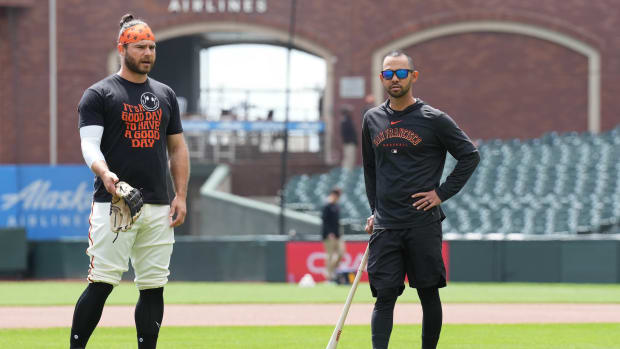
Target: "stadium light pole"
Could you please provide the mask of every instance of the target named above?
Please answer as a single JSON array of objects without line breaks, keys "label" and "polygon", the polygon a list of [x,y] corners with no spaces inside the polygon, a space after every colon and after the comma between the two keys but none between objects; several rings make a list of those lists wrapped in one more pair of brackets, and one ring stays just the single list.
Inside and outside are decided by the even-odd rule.
[{"label": "stadium light pole", "polygon": [[286,205],[285,198],[285,188],[287,176],[288,143],[288,126],[289,120],[291,83],[290,79],[291,63],[291,56],[295,32],[296,14],[296,0],[291,0],[291,10],[289,26],[289,33],[287,47],[286,74],[285,99],[285,115],[283,135],[283,147],[281,159],[281,176],[280,199],[279,234],[283,236],[286,232],[285,219],[285,209]]},{"label": "stadium light pole", "polygon": [[57,165],[57,30],[56,26],[57,22],[56,13],[56,0],[49,0],[49,94],[50,122],[49,129],[50,165]]}]

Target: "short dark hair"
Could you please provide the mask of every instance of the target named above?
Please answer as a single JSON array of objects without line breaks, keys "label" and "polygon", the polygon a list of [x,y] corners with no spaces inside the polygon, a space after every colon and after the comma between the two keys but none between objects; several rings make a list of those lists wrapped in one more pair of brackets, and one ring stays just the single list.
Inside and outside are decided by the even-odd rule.
[{"label": "short dark hair", "polygon": [[337,195],[339,197],[341,196],[342,190],[339,188],[333,188],[332,190],[331,188],[330,195],[333,194]]},{"label": "short dark hair", "polygon": [[404,56],[406,57],[408,61],[409,67],[412,70],[414,70],[414,63],[412,58],[401,50],[393,50],[387,54],[383,57],[382,64],[386,57],[395,57]]},{"label": "short dark hair", "polygon": [[343,104],[340,106],[340,110],[341,114],[351,115],[354,109],[352,105],[348,104]]}]

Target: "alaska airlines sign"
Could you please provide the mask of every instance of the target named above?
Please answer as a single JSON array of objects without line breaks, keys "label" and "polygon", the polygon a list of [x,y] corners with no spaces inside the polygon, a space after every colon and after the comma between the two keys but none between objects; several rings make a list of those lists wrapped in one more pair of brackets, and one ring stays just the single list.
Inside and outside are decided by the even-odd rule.
[{"label": "alaska airlines sign", "polygon": [[170,0],[168,8],[168,12],[194,12],[199,13],[203,12],[208,13],[265,13],[267,10],[267,0]]},{"label": "alaska airlines sign", "polygon": [[1,165],[0,173],[0,227],[25,227],[27,231],[27,237],[31,240],[44,240],[57,239],[63,237],[75,237],[86,238],[89,227],[88,221],[91,206],[93,186],[93,173],[84,165],[47,166],[43,165],[23,165],[13,166]]}]

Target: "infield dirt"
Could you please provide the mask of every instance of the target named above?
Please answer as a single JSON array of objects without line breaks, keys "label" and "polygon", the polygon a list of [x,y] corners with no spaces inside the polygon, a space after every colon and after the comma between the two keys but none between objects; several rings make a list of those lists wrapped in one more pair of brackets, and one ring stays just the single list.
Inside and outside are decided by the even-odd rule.
[{"label": "infield dirt", "polygon": [[[183,305],[166,305],[163,323],[169,326],[208,326],[323,325],[332,325],[336,323],[343,306],[339,304],[273,304]],[[620,322],[620,304],[459,304],[449,303],[443,305],[444,323],[459,324],[491,323],[495,324],[508,323],[575,323]],[[0,307],[0,328],[31,328],[70,327],[73,313],[73,306],[45,306],[43,307]],[[117,306],[111,305],[105,307],[99,326],[116,327],[134,327],[134,306]],[[404,303],[396,306],[394,320],[396,324],[420,324],[422,316],[420,305]],[[369,304],[353,304],[346,320],[346,324],[369,324],[373,305]]]}]

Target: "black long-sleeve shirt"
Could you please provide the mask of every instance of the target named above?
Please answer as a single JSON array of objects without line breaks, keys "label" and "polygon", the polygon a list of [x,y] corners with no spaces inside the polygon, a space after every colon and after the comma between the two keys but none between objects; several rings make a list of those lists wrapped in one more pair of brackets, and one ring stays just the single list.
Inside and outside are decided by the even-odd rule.
[{"label": "black long-sleeve shirt", "polygon": [[[411,198],[412,194],[429,191],[435,189],[442,203],[461,190],[479,163],[480,158],[476,148],[467,136],[447,114],[426,104],[418,98],[415,103],[402,111],[392,110],[389,106],[389,100],[377,107],[368,110],[364,116],[362,131],[362,151],[366,191],[370,207],[374,216],[374,227],[379,228],[402,228],[425,225],[446,218],[439,205],[427,211],[417,209],[411,205],[421,198]],[[447,151],[457,160],[457,165],[441,186],[440,181],[444,167]]]}]

